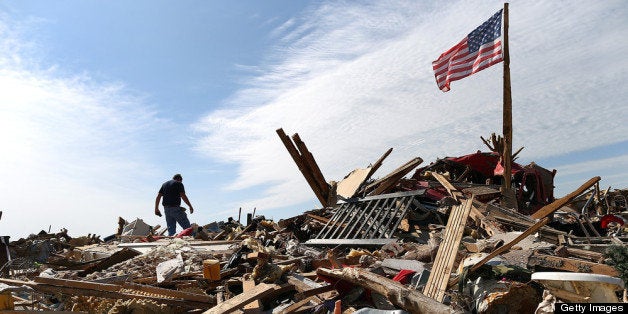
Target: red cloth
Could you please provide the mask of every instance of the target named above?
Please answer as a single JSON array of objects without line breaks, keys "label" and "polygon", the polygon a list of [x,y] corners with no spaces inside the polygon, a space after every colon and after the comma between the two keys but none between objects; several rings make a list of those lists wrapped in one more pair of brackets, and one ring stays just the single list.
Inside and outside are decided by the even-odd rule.
[{"label": "red cloth", "polygon": [[620,224],[620,225],[624,225],[624,220],[621,218],[617,216],[609,214],[607,214],[601,218],[601,227],[605,229],[607,228],[609,223],[612,222],[616,222]]},{"label": "red cloth", "polygon": [[415,271],[411,270],[403,269],[404,270],[400,270],[399,272],[392,280],[405,284],[409,283]]},{"label": "red cloth", "polygon": [[193,236],[194,234],[194,227],[190,227],[186,229],[185,229],[175,236],[177,238],[182,238],[184,236]]},{"label": "red cloth", "polygon": [[149,236],[140,239],[141,242],[153,242],[165,237],[159,236]]}]

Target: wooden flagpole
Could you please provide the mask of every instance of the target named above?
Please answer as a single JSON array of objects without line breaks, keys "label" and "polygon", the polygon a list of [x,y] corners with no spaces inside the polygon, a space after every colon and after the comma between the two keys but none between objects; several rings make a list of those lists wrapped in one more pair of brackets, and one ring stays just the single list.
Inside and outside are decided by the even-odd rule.
[{"label": "wooden flagpole", "polygon": [[513,204],[514,198],[511,187],[512,149],[512,102],[511,93],[510,70],[509,66],[510,62],[509,53],[508,28],[509,24],[508,13],[508,3],[504,3],[503,32],[503,54],[503,120],[504,150],[503,154],[504,172],[503,191],[502,195],[505,196],[506,201],[506,205],[516,207],[516,203]]}]

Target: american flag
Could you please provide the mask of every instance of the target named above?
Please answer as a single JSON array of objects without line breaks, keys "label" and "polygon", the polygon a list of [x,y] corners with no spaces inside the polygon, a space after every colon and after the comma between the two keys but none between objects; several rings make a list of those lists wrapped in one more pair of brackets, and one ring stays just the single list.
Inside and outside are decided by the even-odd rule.
[{"label": "american flag", "polygon": [[493,65],[503,61],[503,57],[501,39],[502,9],[492,16],[492,17],[470,33],[459,43],[447,51],[440,55],[438,59],[432,63],[435,76],[438,87],[444,92],[450,91],[450,82],[458,80],[471,75]]}]

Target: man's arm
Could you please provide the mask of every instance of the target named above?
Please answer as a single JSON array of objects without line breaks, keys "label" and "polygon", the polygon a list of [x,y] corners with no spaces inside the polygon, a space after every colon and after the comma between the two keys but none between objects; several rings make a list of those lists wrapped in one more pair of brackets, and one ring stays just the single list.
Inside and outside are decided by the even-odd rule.
[{"label": "man's arm", "polygon": [[160,193],[158,193],[156,198],[155,201],[155,207],[154,211],[155,215],[161,217],[162,215],[159,209],[159,204],[162,197],[162,194]]},{"label": "man's arm", "polygon": [[190,202],[185,193],[186,192],[180,192],[180,196],[183,201],[188,205],[190,210],[190,214],[192,214],[194,210],[193,211],[193,207]]}]

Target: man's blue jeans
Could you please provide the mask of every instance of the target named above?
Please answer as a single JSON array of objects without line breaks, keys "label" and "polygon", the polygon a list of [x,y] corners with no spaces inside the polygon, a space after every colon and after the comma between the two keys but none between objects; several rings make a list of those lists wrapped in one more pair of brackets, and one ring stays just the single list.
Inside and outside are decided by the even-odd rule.
[{"label": "man's blue jeans", "polygon": [[169,236],[174,236],[176,232],[176,224],[178,223],[184,230],[190,227],[191,225],[188,219],[187,214],[183,211],[181,207],[177,206],[178,207],[164,207],[165,217],[167,225],[168,233]]}]

